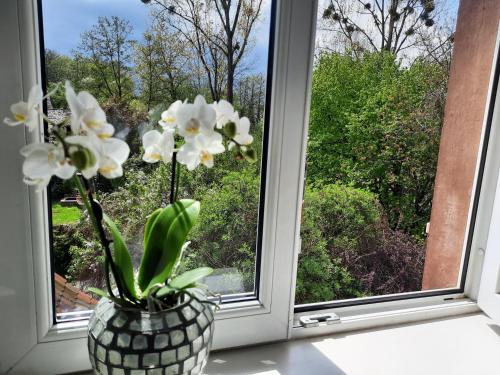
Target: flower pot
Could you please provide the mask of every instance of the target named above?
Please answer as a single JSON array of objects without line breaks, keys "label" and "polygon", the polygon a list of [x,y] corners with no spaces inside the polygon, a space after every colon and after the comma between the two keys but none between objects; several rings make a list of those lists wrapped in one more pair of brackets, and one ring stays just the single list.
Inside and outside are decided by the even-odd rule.
[{"label": "flower pot", "polygon": [[203,369],[206,364],[212,340],[214,325],[214,305],[208,302],[205,296],[200,293],[185,296],[183,302],[170,309],[159,312],[150,313],[137,309],[121,308],[106,298],[102,298],[94,311],[89,323],[88,340],[88,347],[91,364],[97,374],[108,375],[148,375],[201,374]]}]

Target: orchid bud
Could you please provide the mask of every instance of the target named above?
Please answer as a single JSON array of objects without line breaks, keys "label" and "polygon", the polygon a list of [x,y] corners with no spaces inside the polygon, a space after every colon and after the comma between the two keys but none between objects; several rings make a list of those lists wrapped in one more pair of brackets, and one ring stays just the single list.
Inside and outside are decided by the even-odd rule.
[{"label": "orchid bud", "polygon": [[76,168],[80,170],[84,170],[91,167],[95,165],[96,161],[97,161],[95,155],[91,151],[87,149],[79,146],[76,150],[70,153],[70,158],[72,163]]},{"label": "orchid bud", "polygon": [[242,152],[245,159],[249,162],[255,162],[257,159],[257,155],[254,149],[250,148],[249,148]]},{"label": "orchid bud", "polygon": [[233,122],[231,121],[225,124],[223,129],[224,133],[228,138],[233,139],[236,135],[237,131],[236,124]]}]

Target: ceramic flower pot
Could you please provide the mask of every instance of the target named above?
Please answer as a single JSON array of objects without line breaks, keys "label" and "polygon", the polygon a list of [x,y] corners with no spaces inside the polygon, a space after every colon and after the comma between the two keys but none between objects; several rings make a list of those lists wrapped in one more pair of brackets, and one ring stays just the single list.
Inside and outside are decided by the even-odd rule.
[{"label": "ceramic flower pot", "polygon": [[212,340],[214,324],[214,305],[206,301],[206,297],[199,293],[191,296],[186,295],[183,302],[170,309],[154,313],[149,313],[139,310],[122,308],[105,298],[99,302],[89,322],[88,345],[90,360],[95,373],[105,375],[162,375],[187,374],[191,375],[200,374],[206,364]]}]

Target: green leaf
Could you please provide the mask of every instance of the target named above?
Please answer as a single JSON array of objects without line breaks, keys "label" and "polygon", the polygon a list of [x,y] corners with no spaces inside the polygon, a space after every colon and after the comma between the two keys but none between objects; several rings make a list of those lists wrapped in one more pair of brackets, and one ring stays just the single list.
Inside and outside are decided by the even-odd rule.
[{"label": "green leaf", "polygon": [[101,289],[93,287],[91,287],[87,290],[101,297],[109,298],[110,296],[106,292]]},{"label": "green leaf", "polygon": [[156,297],[160,298],[173,293],[177,292],[177,290],[168,286],[164,286],[156,292]]},{"label": "green leaf", "polygon": [[113,260],[116,266],[121,283],[128,293],[128,295],[134,298],[138,298],[134,282],[134,274],[132,261],[125,242],[114,222],[104,213],[103,219],[110,230],[113,238]]},{"label": "green leaf", "polygon": [[173,288],[178,289],[183,289],[190,285],[195,283],[205,277],[209,275],[213,272],[213,269],[209,267],[200,267],[202,268],[197,268],[193,270],[188,271],[174,278],[170,281],[168,285]]},{"label": "green leaf", "polygon": [[149,236],[151,231],[151,228],[153,224],[159,215],[163,210],[164,209],[160,208],[156,210],[149,216],[144,229],[144,247],[147,247],[147,244],[149,240]]},{"label": "green leaf", "polygon": [[101,297],[106,298],[110,300],[123,307],[136,307],[136,306],[122,299],[114,297],[112,297],[106,292],[101,289],[93,287],[91,287],[87,290]]},{"label": "green leaf", "polygon": [[138,279],[138,283],[144,295],[147,295],[148,288],[158,283],[164,283],[171,275],[175,265],[180,257],[182,248],[188,234],[198,217],[200,206],[199,202],[192,200],[181,200],[168,206],[150,218],[153,222],[148,225],[145,241],[144,252],[139,269]]}]

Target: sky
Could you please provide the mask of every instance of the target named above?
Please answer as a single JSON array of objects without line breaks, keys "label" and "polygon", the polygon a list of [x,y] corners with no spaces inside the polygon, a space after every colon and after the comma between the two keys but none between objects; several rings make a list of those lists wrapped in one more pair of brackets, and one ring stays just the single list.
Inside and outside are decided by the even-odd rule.
[{"label": "sky", "polygon": [[[45,47],[61,54],[69,55],[78,45],[81,33],[90,29],[96,23],[99,16],[117,16],[127,20],[131,23],[133,30],[131,38],[138,41],[142,40],[142,35],[149,25],[149,15],[150,7],[145,5],[139,0],[42,0],[42,4]],[[267,65],[269,29],[270,0],[264,0],[262,16],[253,31],[255,42],[253,48],[249,51],[245,65],[251,72],[265,72]]]},{"label": "sky", "polygon": [[[81,33],[92,28],[99,16],[117,16],[128,20],[133,27],[132,39],[142,41],[142,35],[149,25],[149,7],[145,5],[139,0],[42,0],[43,8],[45,47],[62,54],[69,55],[78,45]],[[270,8],[271,0],[264,0],[262,17],[253,30],[254,44],[243,64],[250,73],[265,73],[267,68],[268,44],[269,38]],[[458,8],[459,0],[439,0],[440,4],[446,11],[448,19],[455,20]],[[320,0],[319,15],[321,15],[329,0]]]}]

